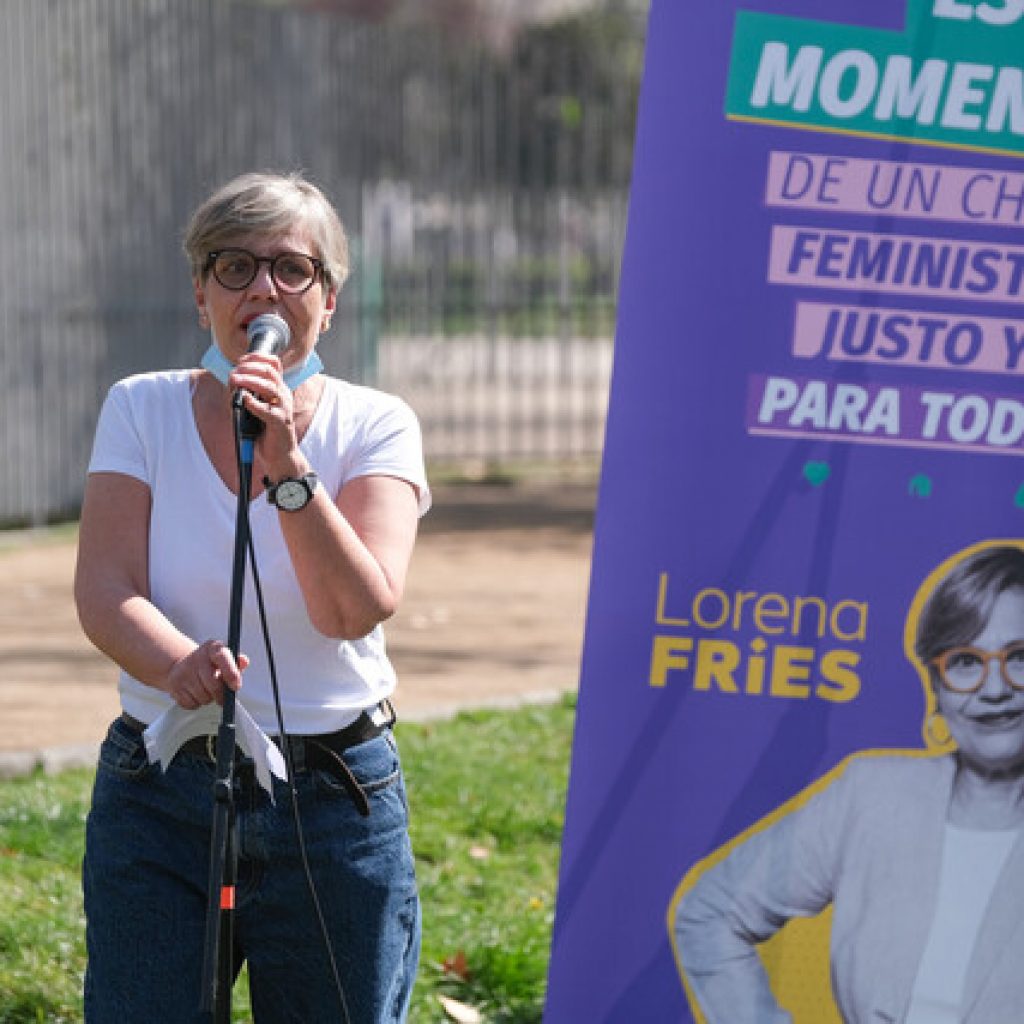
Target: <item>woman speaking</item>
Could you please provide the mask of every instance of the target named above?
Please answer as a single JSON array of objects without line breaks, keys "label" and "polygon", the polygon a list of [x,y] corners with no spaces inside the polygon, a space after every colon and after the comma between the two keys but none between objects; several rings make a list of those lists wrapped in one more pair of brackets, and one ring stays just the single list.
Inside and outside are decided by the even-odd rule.
[{"label": "woman speaking", "polygon": [[846,1024],[1005,1024],[1022,1019],[1024,979],[1019,952],[1024,941],[1024,655],[1024,551],[1019,544],[979,544],[929,579],[913,605],[919,612],[913,632],[913,657],[927,685],[926,739],[943,753],[854,757],[799,808],[751,834],[715,866],[702,873],[677,904],[674,935],[677,955],[694,997],[708,1024],[765,1024],[792,1020],[776,1002],[756,948],[792,918],[812,916],[832,905],[831,972],[834,999]]},{"label": "woman speaking", "polygon": [[[419,517],[429,504],[418,423],[409,408],[393,396],[326,376],[314,348],[328,327],[349,265],[346,238],[337,215],[320,190],[299,175],[249,174],[225,184],[197,208],[184,235],[197,317],[213,337],[201,368],[139,374],[113,386],[100,414],[85,493],[74,596],[85,633],[119,666],[122,712],[102,744],[87,832],[83,878],[87,924],[86,1021],[174,1024],[205,1019],[199,1014],[216,754],[213,738],[197,734],[182,745],[165,771],[148,759],[142,732],[173,707],[199,716],[229,688],[239,691],[239,707],[290,753],[306,855],[300,856],[286,785],[266,793],[243,758],[236,773],[238,877],[232,957],[236,971],[246,961],[255,1022],[339,1020],[367,1024],[404,1021],[419,951],[419,905],[407,828],[407,808],[388,701],[396,685],[379,627],[401,600]],[[221,638],[227,628],[239,478],[232,406],[235,394],[262,425],[253,454],[250,525],[280,682],[283,740],[254,596],[245,597],[238,660]],[[267,315],[283,320],[289,340],[281,355],[249,350],[252,322]],[[322,942],[306,873],[307,863],[330,943]]]}]

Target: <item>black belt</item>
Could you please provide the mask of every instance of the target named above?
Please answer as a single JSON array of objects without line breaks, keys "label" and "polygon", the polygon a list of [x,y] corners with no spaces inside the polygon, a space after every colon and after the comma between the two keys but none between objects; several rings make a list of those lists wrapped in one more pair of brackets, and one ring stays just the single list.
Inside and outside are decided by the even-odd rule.
[{"label": "black belt", "polygon": [[[377,737],[393,727],[397,718],[389,700],[384,700],[371,711],[364,711],[349,725],[332,733],[288,736],[286,758],[290,753],[290,766],[297,772],[305,770],[323,770],[342,783],[363,816],[368,816],[370,811],[368,800],[365,793],[341,755],[348,749]],[[196,737],[185,742],[178,752],[216,764],[216,735]],[[124,712],[121,719],[134,731],[141,733],[147,725]],[[280,736],[275,735],[270,738],[284,751]],[[381,712],[385,717],[380,721],[375,721],[375,712]]]}]

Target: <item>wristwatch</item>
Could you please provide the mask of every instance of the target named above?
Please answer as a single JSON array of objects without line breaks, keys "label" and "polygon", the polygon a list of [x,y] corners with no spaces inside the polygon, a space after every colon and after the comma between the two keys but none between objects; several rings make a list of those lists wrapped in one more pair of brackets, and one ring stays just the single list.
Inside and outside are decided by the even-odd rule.
[{"label": "wristwatch", "polygon": [[263,482],[267,490],[267,496],[269,503],[284,511],[293,512],[303,509],[312,499],[318,480],[316,473],[310,472],[301,477],[295,478],[286,477],[273,484],[268,477],[264,477]]}]

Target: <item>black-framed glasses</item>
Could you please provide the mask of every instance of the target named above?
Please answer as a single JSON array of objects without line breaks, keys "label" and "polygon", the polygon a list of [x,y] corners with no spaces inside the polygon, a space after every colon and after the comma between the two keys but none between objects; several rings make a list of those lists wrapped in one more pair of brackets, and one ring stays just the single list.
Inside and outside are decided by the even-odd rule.
[{"label": "black-framed glasses", "polygon": [[255,278],[262,263],[269,263],[272,280],[281,291],[288,294],[301,294],[309,289],[322,271],[323,261],[302,253],[284,252],[272,257],[259,257],[244,248],[226,248],[208,253],[206,268],[225,289],[237,291],[247,288]]},{"label": "black-framed glasses", "polygon": [[932,661],[938,672],[941,681],[948,689],[961,694],[973,693],[981,688],[988,672],[989,664],[993,661],[999,662],[1001,677],[1013,689],[1024,690],[1024,643],[1015,643],[994,652],[970,646],[953,648],[942,653]]}]

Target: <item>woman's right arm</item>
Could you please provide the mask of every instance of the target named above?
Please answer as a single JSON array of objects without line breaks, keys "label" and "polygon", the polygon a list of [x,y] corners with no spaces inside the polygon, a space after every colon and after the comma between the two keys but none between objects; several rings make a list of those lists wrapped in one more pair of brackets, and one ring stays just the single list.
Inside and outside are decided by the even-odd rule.
[{"label": "woman's right arm", "polygon": [[190,710],[220,699],[223,684],[238,690],[242,675],[227,645],[212,639],[200,644],[177,629],[149,599],[148,555],[151,494],[148,485],[129,475],[102,471],[88,475],[82,508],[74,596],[81,626],[92,643],[136,680],[169,694],[180,706]]},{"label": "woman's right arm", "polygon": [[[674,922],[674,944],[679,961],[707,1024],[791,1024],[792,1017],[780,1007],[774,996],[757,947],[786,922],[774,911],[771,886],[752,885],[748,870],[757,878],[760,874],[756,865],[750,863],[752,850],[749,841],[737,849],[724,861],[706,871],[678,905]],[[764,843],[764,835],[755,838]]]},{"label": "woman's right arm", "polygon": [[704,871],[677,905],[673,929],[673,942],[677,957],[708,1024],[789,1024],[793,1018],[776,1001],[757,948],[794,917],[808,917],[823,911],[833,900],[840,864],[851,795],[846,772],[841,772],[832,781],[820,780],[791,809],[781,808],[779,813],[756,828],[721,861]]}]

